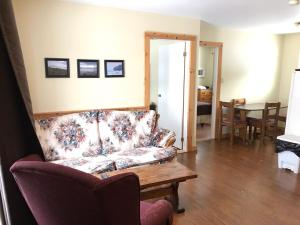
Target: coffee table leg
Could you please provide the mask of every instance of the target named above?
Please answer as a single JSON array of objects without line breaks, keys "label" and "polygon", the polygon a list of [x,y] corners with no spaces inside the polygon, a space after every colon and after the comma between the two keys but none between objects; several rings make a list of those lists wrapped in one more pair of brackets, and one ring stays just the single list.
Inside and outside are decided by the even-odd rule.
[{"label": "coffee table leg", "polygon": [[179,199],[178,190],[179,184],[177,181],[176,183],[172,183],[172,192],[169,198],[167,198],[171,203],[175,212],[179,214],[180,213],[184,213],[185,211],[185,209],[180,207],[179,204]]}]

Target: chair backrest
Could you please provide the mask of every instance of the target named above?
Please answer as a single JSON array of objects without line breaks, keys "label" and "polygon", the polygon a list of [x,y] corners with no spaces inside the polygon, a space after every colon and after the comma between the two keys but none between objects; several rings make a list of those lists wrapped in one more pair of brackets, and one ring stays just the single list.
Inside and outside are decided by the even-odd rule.
[{"label": "chair backrest", "polygon": [[233,123],[234,117],[234,105],[233,101],[227,102],[220,101],[219,103],[219,107],[220,113],[219,111],[220,119],[221,123],[225,122],[228,123]]},{"label": "chair backrest", "polygon": [[281,103],[279,102],[275,102],[277,103],[265,103],[264,118],[267,121],[274,120],[274,122],[278,121],[279,114]]},{"label": "chair backrest", "polygon": [[263,129],[265,129],[265,134],[268,135],[275,137],[277,136],[278,124],[280,107],[281,105],[280,101],[275,103],[265,103],[265,106],[263,118]]},{"label": "chair backrest", "polygon": [[119,175],[102,180],[90,175],[71,168],[45,162],[31,161],[23,161],[18,161],[11,167],[11,171],[24,197],[36,220],[39,225],[108,225],[118,225],[123,224],[140,225],[140,189],[138,177],[131,173]]},{"label": "chair backrest", "polygon": [[232,100],[235,106],[236,105],[245,105],[246,103],[246,98],[242,98],[238,99],[232,99]]},{"label": "chair backrest", "polygon": [[[246,98],[241,98],[239,99],[232,99],[234,106],[239,105],[245,105],[246,103]],[[236,110],[235,113],[235,117],[238,118],[242,121],[246,121],[246,118],[242,118],[242,115],[240,110]]]}]

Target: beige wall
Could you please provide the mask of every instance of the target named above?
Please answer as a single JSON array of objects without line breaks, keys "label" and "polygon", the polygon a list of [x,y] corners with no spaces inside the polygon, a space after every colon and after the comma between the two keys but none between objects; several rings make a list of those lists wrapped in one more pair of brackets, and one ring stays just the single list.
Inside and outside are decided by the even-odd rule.
[{"label": "beige wall", "polygon": [[205,76],[203,77],[198,77],[198,84],[204,86],[208,86],[212,89],[213,80],[214,64],[214,48],[206,47],[200,47],[199,50],[199,68],[201,68],[205,70]]},{"label": "beige wall", "polygon": [[289,34],[283,35],[282,61],[281,62],[281,73],[280,86],[279,99],[283,104],[287,105],[288,103],[289,94],[290,90],[291,77],[293,73],[294,70],[300,66],[298,63],[299,62],[300,46],[300,33],[296,33],[294,34]]},{"label": "beige wall", "polygon": [[[135,12],[131,11],[73,3],[55,0],[13,0],[15,12],[25,63],[34,112],[43,112],[82,109],[140,106],[144,105],[144,31],[154,31],[190,34],[200,36],[200,21],[180,17],[164,16],[155,14]],[[44,69],[44,57],[65,57],[70,59],[71,79],[46,79]],[[100,79],[77,79],[76,59],[100,59]],[[125,59],[125,78],[104,78],[103,59]]]},{"label": "beige wall", "polygon": [[233,98],[238,98],[245,97],[248,102],[254,102],[277,101],[279,96],[280,66],[282,37],[278,35],[241,31],[215,27],[205,22],[201,22],[200,40],[207,41],[212,41],[223,42],[223,55],[221,93],[221,100],[227,101]]}]

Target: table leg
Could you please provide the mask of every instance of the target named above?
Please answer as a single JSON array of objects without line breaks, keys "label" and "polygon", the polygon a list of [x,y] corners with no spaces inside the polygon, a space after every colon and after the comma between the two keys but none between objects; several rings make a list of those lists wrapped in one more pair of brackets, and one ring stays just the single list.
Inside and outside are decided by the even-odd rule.
[{"label": "table leg", "polygon": [[179,182],[175,182],[177,183],[172,183],[172,192],[168,198],[166,199],[171,202],[172,205],[174,210],[177,214],[182,213],[186,212],[185,211],[185,209],[180,207],[179,204],[179,197],[178,192]]},{"label": "table leg", "polygon": [[265,131],[265,110],[262,111],[262,115],[261,130],[261,134],[260,143],[263,144],[264,143]]},{"label": "table leg", "polygon": [[[243,143],[246,143],[247,139],[247,124],[245,128],[245,130],[243,127],[242,132],[240,132],[240,129],[239,132],[241,133],[241,137],[243,141]],[[244,110],[240,110],[240,120],[245,122],[245,123],[247,122],[246,115],[247,117],[247,112]]]}]

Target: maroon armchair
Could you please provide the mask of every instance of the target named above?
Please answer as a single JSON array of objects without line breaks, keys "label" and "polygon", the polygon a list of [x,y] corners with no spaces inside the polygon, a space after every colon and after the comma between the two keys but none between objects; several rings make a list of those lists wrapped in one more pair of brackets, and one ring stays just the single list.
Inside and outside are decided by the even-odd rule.
[{"label": "maroon armchair", "polygon": [[142,225],[172,225],[172,207],[166,200],[160,200],[152,204],[144,202],[140,202],[140,189],[138,177],[132,173],[126,173],[101,180],[93,176],[71,168],[42,161],[37,155],[32,155],[16,162],[10,169],[24,197],[36,220],[39,225]]}]

